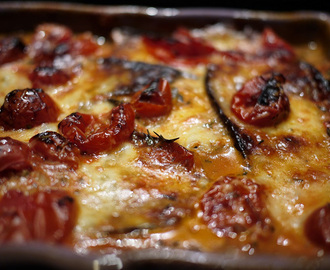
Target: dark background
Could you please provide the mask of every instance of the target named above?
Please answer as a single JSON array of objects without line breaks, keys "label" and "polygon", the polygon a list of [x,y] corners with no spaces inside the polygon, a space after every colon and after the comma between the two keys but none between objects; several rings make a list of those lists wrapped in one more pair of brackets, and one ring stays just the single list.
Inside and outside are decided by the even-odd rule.
[{"label": "dark background", "polygon": [[[52,2],[59,2],[57,3],[66,2],[99,5],[134,5],[158,7],[218,7],[234,9],[244,9],[261,10],[284,11],[307,10],[317,11],[330,12],[330,0],[260,0],[200,0],[196,1],[188,0],[183,1],[181,0],[173,1],[175,0],[149,0],[131,1],[102,0],[58,0]],[[31,1],[38,2],[38,0],[33,0]],[[29,2],[24,0],[20,2]],[[41,2],[43,0],[39,0]]]}]

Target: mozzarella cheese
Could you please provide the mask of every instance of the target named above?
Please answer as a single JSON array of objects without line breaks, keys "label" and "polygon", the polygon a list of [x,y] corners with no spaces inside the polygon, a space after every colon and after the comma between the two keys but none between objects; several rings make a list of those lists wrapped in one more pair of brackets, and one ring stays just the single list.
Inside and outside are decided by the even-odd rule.
[{"label": "mozzarella cheese", "polygon": [[[291,109],[289,118],[275,127],[257,128],[242,124],[230,111],[230,99],[245,81],[264,70],[264,65],[239,65],[233,74],[223,65],[225,76],[213,82],[214,89],[220,93],[217,98],[228,117],[260,139],[260,144],[249,157],[249,166],[236,148],[233,141],[206,94],[205,83],[207,65],[200,64],[195,66],[174,66],[184,74],[171,82],[172,91],[177,93],[171,113],[165,117],[149,121],[137,119],[135,128],[159,134],[168,139],[178,138],[176,142],[192,152],[199,165],[192,173],[179,166],[153,167],[153,161],[146,165],[140,160],[140,147],[128,141],[112,151],[85,157],[75,172],[56,171],[46,167],[43,172],[31,172],[26,175],[16,175],[8,179],[0,178],[0,197],[11,189],[31,190],[46,186],[71,190],[79,205],[79,214],[71,245],[78,252],[84,253],[94,249],[156,247],[162,245],[213,251],[226,250],[228,243],[252,254],[255,250],[286,253],[282,246],[292,247],[292,253],[315,255],[320,249],[307,242],[303,231],[304,221],[312,211],[330,201],[330,138],[324,131],[323,114],[313,101],[294,95],[289,95]],[[244,176],[265,187],[266,196],[264,205],[269,213],[274,231],[271,238],[258,240],[253,249],[246,246],[247,233],[243,233],[238,237],[232,236],[229,240],[214,234],[201,219],[200,199],[216,181],[227,175],[240,177]],[[99,64],[98,57],[80,58],[77,76],[64,85],[46,88],[61,110],[59,121],[73,112],[101,115],[110,111],[115,106],[109,101],[118,85],[131,79],[125,74],[105,74]],[[248,34],[228,29],[221,24],[210,28],[191,32],[197,37],[205,39],[216,48],[223,50],[236,50],[255,51],[260,38],[257,33]],[[151,64],[159,64],[157,60],[149,54],[138,37],[103,44],[111,54],[102,57],[124,57],[129,61],[142,61]],[[22,67],[29,68],[29,63],[24,59],[3,65],[0,69],[0,103],[11,90],[31,87],[31,83],[26,74],[18,69]],[[46,123],[28,130],[0,131],[1,137],[7,136],[26,142],[35,134],[49,130],[57,131],[57,123]],[[309,58],[320,52],[299,48],[298,53],[302,57],[307,53]]]}]

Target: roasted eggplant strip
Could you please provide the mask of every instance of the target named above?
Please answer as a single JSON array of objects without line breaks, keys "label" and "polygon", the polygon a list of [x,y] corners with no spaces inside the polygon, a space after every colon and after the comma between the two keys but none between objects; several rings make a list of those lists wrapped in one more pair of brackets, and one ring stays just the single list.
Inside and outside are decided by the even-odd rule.
[{"label": "roasted eggplant strip", "polygon": [[233,122],[232,122],[224,112],[220,104],[220,103],[216,97],[212,84],[213,73],[215,69],[215,65],[210,65],[207,69],[205,80],[205,88],[208,96],[221,121],[222,121],[234,142],[235,147],[242,155],[244,159],[248,159],[248,153],[252,146],[252,140],[249,135],[243,133],[241,129]]},{"label": "roasted eggplant strip", "polygon": [[173,82],[177,78],[182,75],[180,71],[171,67],[163,65],[150,64],[142,62],[136,61],[130,61],[118,58],[112,57],[107,58],[103,58],[98,61],[104,71],[108,72],[111,74],[121,74],[125,72],[130,72],[131,80],[120,85],[116,87],[116,88],[112,94],[115,96],[130,95],[140,90],[146,85],[155,80],[162,78],[166,79],[169,82]]}]

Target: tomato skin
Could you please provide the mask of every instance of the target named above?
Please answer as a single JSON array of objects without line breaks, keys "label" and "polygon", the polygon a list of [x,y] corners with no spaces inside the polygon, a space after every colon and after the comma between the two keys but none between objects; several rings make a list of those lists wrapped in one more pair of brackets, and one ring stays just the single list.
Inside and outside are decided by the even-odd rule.
[{"label": "tomato skin", "polygon": [[90,55],[96,51],[99,47],[99,46],[95,40],[94,40],[92,35],[89,33],[85,33],[78,35],[72,42],[70,50],[70,54],[78,56],[81,55],[87,56]]},{"label": "tomato skin", "polygon": [[132,105],[137,115],[142,118],[148,118],[161,116],[169,114],[172,109],[172,97],[170,85],[167,80],[163,79],[154,82],[150,84],[143,89],[136,93],[132,98]]},{"label": "tomato skin", "polygon": [[190,172],[195,166],[194,154],[179,144],[175,142],[162,142],[154,146],[148,151],[147,158],[152,164],[152,166],[158,166],[162,168],[177,165],[183,166],[185,168]]},{"label": "tomato skin", "polygon": [[327,203],[327,204],[315,210],[310,214],[305,223],[305,234],[310,241],[316,245],[324,249],[329,252],[330,250],[330,203]]},{"label": "tomato skin", "polygon": [[24,57],[25,55],[25,45],[21,39],[16,37],[7,37],[9,38],[2,39],[0,42],[0,65],[1,65],[18,60]]},{"label": "tomato skin", "polygon": [[31,162],[31,152],[27,144],[9,137],[0,137],[0,173],[11,170],[20,171],[26,169],[30,169],[32,165]]},{"label": "tomato skin", "polygon": [[188,30],[184,28],[179,28],[173,35],[170,39],[158,39],[144,36],[143,41],[145,45],[150,54],[151,54],[158,59],[166,63],[169,63],[177,61],[181,61],[181,63],[191,65],[191,64],[206,63],[207,61],[207,57],[216,51],[216,49],[202,40],[194,37],[190,34]]},{"label": "tomato skin", "polygon": [[35,30],[32,42],[28,49],[30,57],[32,57],[37,64],[42,65],[47,65],[51,64],[56,56],[67,54],[69,51],[69,42],[73,35],[72,31],[68,28],[64,26],[55,24],[46,23],[38,26]]},{"label": "tomato skin", "polygon": [[203,213],[202,219],[214,233],[221,237],[224,236],[229,236],[233,233],[238,234],[246,231],[255,226],[254,232],[261,236],[262,235],[266,236],[270,233],[269,219],[264,207],[264,203],[262,195],[262,186],[255,183],[250,179],[246,178],[239,178],[226,176],[220,179],[212,185],[212,187],[205,193],[200,202]]},{"label": "tomato skin", "polygon": [[29,75],[29,79],[30,79],[34,88],[42,88],[53,85],[60,85],[64,84],[70,80],[71,78],[70,74],[69,74],[63,70],[57,68],[53,66],[39,66],[33,70]]},{"label": "tomato skin", "polygon": [[249,124],[261,127],[268,126],[272,126],[277,124],[284,120],[288,115],[290,111],[290,105],[289,100],[281,85],[284,81],[284,77],[277,75],[273,75],[269,79],[267,74],[266,76],[258,76],[247,82],[244,85],[233,97],[231,107],[232,112],[241,120]]},{"label": "tomato skin", "polygon": [[53,122],[56,121],[59,114],[59,110],[56,104],[49,95],[40,89],[31,89],[27,88],[22,90],[13,90],[5,97],[5,101],[0,110],[0,123],[6,130],[27,129],[40,125],[43,123]]},{"label": "tomato skin", "polygon": [[29,141],[29,145],[31,149],[35,156],[41,157],[42,162],[47,161],[63,163],[74,169],[78,168],[79,162],[79,157],[80,153],[78,149],[73,145],[64,137],[60,134],[56,132],[50,131],[40,133],[32,137]]},{"label": "tomato skin", "polygon": [[38,26],[35,31],[31,45],[29,47],[29,54],[34,60],[36,64],[41,65],[52,65],[55,58],[60,57],[65,55],[78,56],[83,55],[87,56],[95,52],[99,47],[99,46],[91,34],[87,32],[76,36],[74,36],[72,31],[68,27],[58,24],[45,23]]},{"label": "tomato skin", "polygon": [[78,209],[74,199],[69,193],[63,190],[38,191],[31,195],[26,195],[19,191],[15,190],[9,190],[0,201],[0,243],[10,242],[19,243],[36,240],[54,243],[60,243],[65,241],[71,233],[76,223]]},{"label": "tomato skin", "polygon": [[282,61],[294,61],[296,58],[295,52],[291,46],[277,35],[273,30],[269,28],[265,28],[262,34],[262,44],[263,48],[260,50],[259,54],[261,54],[262,58],[269,59],[269,58],[278,59]]},{"label": "tomato skin", "polygon": [[157,137],[151,136],[149,133],[147,134],[135,131],[132,137],[132,142],[138,147],[140,147],[140,160],[146,165],[154,168],[158,168],[162,169],[166,168],[170,168],[174,166],[179,166],[183,167],[189,171],[193,170],[195,167],[195,158],[194,153],[190,151],[175,141],[179,138],[171,139],[165,139],[163,136],[156,133]]},{"label": "tomato skin", "polygon": [[95,116],[81,113],[74,113],[68,116],[61,121],[58,126],[61,133],[72,143],[78,146],[82,153],[91,154],[96,154],[105,151],[111,150],[119,145],[119,144],[128,139],[134,130],[134,126],[135,114],[130,104],[122,104],[112,109],[110,116],[110,125]]}]

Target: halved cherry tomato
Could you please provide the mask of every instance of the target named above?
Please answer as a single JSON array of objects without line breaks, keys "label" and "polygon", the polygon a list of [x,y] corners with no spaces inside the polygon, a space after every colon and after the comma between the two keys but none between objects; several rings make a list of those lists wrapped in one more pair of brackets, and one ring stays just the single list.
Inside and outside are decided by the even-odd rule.
[{"label": "halved cherry tomato", "polygon": [[32,42],[29,47],[29,54],[37,63],[42,64],[51,64],[55,57],[68,53],[70,48],[70,41],[73,35],[72,31],[68,28],[64,26],[56,24],[45,23],[38,26],[35,31]]},{"label": "halved cherry tomato", "polygon": [[138,132],[134,132],[132,139],[134,144],[141,147],[140,156],[141,161],[146,165],[151,167],[165,169],[172,167],[178,166],[178,165],[183,167],[190,171],[195,167],[195,162],[194,153],[190,151],[175,141],[179,138],[171,139],[166,139],[161,135],[156,134],[157,137],[152,136],[148,133],[146,134]]},{"label": "halved cherry tomato", "polygon": [[261,235],[267,235],[269,232],[269,220],[267,212],[265,210],[262,194],[262,187],[250,179],[231,177],[227,176],[220,179],[212,185],[212,186],[204,195],[201,200],[201,207],[203,211],[203,220],[213,232],[220,236],[230,236],[232,232],[236,234],[246,231],[252,227],[256,226],[255,232]]},{"label": "halved cherry tomato", "polygon": [[10,190],[0,199],[0,243],[9,242],[23,243],[27,241],[38,240],[53,243],[59,243],[65,241],[72,231],[76,223],[77,213],[78,208],[73,197],[68,192],[61,190],[40,191],[30,195],[25,195],[21,192],[16,190]]},{"label": "halved cherry tomato", "polygon": [[153,164],[158,166],[165,167],[176,165],[180,165],[184,167],[189,171],[193,169],[195,164],[194,158],[194,154],[181,145],[175,142],[165,142],[167,141],[159,143],[156,147],[152,148],[148,154]]},{"label": "halved cherry tomato", "polygon": [[87,32],[76,36],[72,41],[70,50],[70,54],[80,56],[78,55],[83,55],[87,56],[95,52],[99,47],[99,46],[96,41],[90,33]]},{"label": "halved cherry tomato", "polygon": [[59,110],[56,104],[49,95],[40,89],[31,89],[27,88],[22,90],[13,90],[5,97],[5,101],[0,110],[0,123],[6,130],[17,129],[28,129],[39,125],[43,123],[53,122],[56,121],[59,114]]},{"label": "halved cherry tomato", "polygon": [[231,107],[234,114],[240,119],[249,124],[262,127],[265,126],[272,126],[278,124],[288,116],[290,109],[290,105],[288,97],[284,92],[282,86],[284,82],[284,77],[278,74],[273,74],[272,76],[266,75],[256,77],[245,83],[243,87],[233,96]]},{"label": "halved cherry tomato", "polygon": [[69,28],[59,24],[55,24],[45,23],[47,24],[42,24],[37,27],[34,34],[31,45],[29,47],[29,52],[30,56],[34,59],[37,64],[42,65],[52,65],[55,58],[68,54],[72,56],[89,55],[93,53],[97,50],[99,46],[92,36],[89,32],[84,33],[74,36],[72,31]]},{"label": "halved cherry tomato", "polygon": [[315,210],[307,219],[305,223],[305,233],[308,239],[316,245],[327,250],[328,251],[330,251],[330,203],[327,203],[327,204]]},{"label": "halved cherry tomato", "polygon": [[271,58],[290,61],[296,59],[296,56],[294,51],[292,47],[275,33],[272,29],[268,28],[265,28],[262,34],[262,46],[263,46],[259,52],[258,52],[259,55],[268,59]]},{"label": "halved cherry tomato", "polygon": [[153,38],[145,36],[143,39],[144,45],[145,43],[147,49],[152,55],[158,59],[167,63],[172,62],[177,60],[181,60],[187,64],[192,64],[203,63],[207,61],[207,57],[216,51],[214,47],[208,44],[201,39],[192,36],[188,30],[184,28],[180,28],[173,34],[172,38],[166,39],[161,39]]},{"label": "halved cherry tomato", "polygon": [[12,170],[19,171],[31,168],[31,153],[30,149],[28,145],[20,141],[13,139],[9,137],[0,137],[0,172]]},{"label": "halved cherry tomato", "polygon": [[93,115],[78,113],[73,113],[62,120],[59,124],[59,130],[70,142],[78,146],[78,147],[83,153],[92,154],[111,150],[130,137],[134,129],[135,114],[130,104],[121,104],[113,109],[110,114],[110,125],[101,119]]},{"label": "halved cherry tomato", "polygon": [[11,37],[3,39],[0,42],[0,65],[14,61],[20,59],[25,56],[25,45],[21,39],[17,37]]},{"label": "halved cherry tomato", "polygon": [[138,92],[132,97],[132,101],[131,103],[136,112],[137,116],[142,117],[156,117],[169,114],[172,109],[172,98],[171,89],[169,84],[167,80],[163,79],[158,80],[153,82],[143,89]]},{"label": "halved cherry tomato", "polygon": [[42,88],[53,85],[60,85],[64,84],[70,80],[71,78],[70,74],[67,72],[61,69],[59,69],[53,66],[39,66],[33,70],[29,75],[29,79],[30,79],[34,88]]},{"label": "halved cherry tomato", "polygon": [[78,148],[68,141],[65,137],[60,134],[56,132],[50,131],[40,133],[32,137],[29,141],[29,145],[33,153],[44,161],[60,162],[66,164],[74,169],[78,167],[79,163],[79,157],[80,153]]}]

